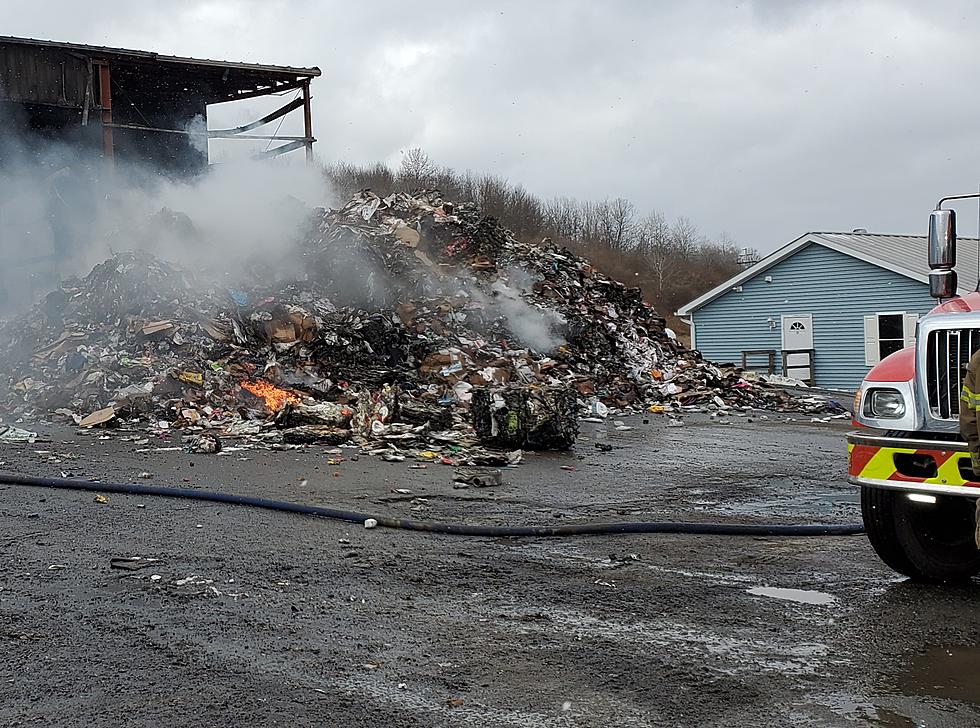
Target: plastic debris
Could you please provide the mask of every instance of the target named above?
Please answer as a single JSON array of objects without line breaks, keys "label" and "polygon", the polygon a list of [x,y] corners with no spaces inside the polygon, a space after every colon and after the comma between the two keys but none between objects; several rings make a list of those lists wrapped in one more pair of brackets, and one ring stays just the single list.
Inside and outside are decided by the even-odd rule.
[{"label": "plastic debris", "polygon": [[475,487],[490,487],[502,485],[502,472],[498,469],[476,468],[460,468],[455,471],[454,476],[454,482],[460,484],[471,485]]},{"label": "plastic debris", "polygon": [[564,450],[573,446],[578,434],[578,420],[575,394],[569,389],[556,387],[540,388],[521,387],[491,388],[479,389],[474,395],[471,408],[474,428],[482,441],[497,447]]},{"label": "plastic debris", "polygon": [[128,571],[137,571],[161,563],[161,559],[134,556],[132,557],[114,557],[110,559],[110,568]]},{"label": "plastic debris", "polygon": [[36,441],[38,437],[38,433],[9,425],[0,425],[0,442],[7,443],[32,443]]},{"label": "plastic debris", "polygon": [[86,428],[111,425],[113,433],[142,428],[159,437],[182,435],[195,445],[237,439],[241,446],[275,448],[351,444],[395,462],[405,458],[399,452],[433,452],[427,461],[466,466],[517,464],[510,452],[520,449],[568,449],[576,440],[579,416],[595,423],[631,412],[767,409],[826,416],[842,410],[821,397],[798,398],[734,368],[714,365],[683,345],[638,290],[604,276],[589,261],[553,244],[522,242],[473,204],[452,204],[433,192],[379,196],[364,190],[338,210],[309,210],[309,234],[291,246],[275,244],[289,274],[271,275],[266,258],[237,279],[186,270],[144,252],[115,254],[82,278],[67,279],[33,309],[0,325],[0,408],[16,419],[49,417]]},{"label": "plastic debris", "polygon": [[214,454],[220,452],[222,448],[222,444],[218,436],[212,433],[202,433],[192,439],[190,446],[190,451],[194,453],[205,454]]}]

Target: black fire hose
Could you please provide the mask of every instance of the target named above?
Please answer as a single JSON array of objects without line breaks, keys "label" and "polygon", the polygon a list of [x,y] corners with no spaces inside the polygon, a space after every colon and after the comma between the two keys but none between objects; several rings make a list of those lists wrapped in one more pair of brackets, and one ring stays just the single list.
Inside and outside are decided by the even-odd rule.
[{"label": "black fire hose", "polygon": [[159,496],[247,506],[321,517],[360,524],[372,518],[382,527],[452,535],[488,537],[548,537],[609,534],[664,533],[715,535],[780,536],[808,536],[853,535],[864,533],[861,524],[812,524],[800,525],[666,522],[621,522],[552,526],[484,526],[449,523],[428,522],[372,515],[365,513],[212,491],[122,483],[100,482],[67,478],[46,478],[0,473],[0,484],[146,496]]}]

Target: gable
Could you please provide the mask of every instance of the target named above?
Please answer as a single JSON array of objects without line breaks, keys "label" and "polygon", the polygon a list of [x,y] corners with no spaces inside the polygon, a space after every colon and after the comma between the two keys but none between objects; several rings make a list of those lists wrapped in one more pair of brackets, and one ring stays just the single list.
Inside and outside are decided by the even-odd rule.
[{"label": "gable", "polygon": [[865,289],[869,295],[887,296],[891,292],[920,297],[928,304],[928,284],[832,249],[812,241],[801,247],[790,256],[779,261],[740,284],[741,292],[732,288],[698,308],[699,313],[731,308],[750,307],[770,301],[776,303],[791,301],[823,300],[834,295],[835,291],[850,291],[856,288]]},{"label": "gable", "polygon": [[826,250],[836,252],[843,258],[849,258],[862,263],[885,270],[918,282],[928,284],[927,274],[881,258],[863,246],[850,244],[850,238],[866,237],[888,239],[899,236],[861,236],[825,233],[807,233],[773,252],[758,263],[728,280],[677,310],[677,316],[688,316],[717,298],[727,295],[732,289],[758,277],[783,261],[797,256],[802,251],[817,246]]}]

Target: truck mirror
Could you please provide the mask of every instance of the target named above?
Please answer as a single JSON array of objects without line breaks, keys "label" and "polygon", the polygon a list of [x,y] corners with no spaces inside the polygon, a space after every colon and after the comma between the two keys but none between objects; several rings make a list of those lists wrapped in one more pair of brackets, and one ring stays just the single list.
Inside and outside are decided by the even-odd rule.
[{"label": "truck mirror", "polygon": [[928,240],[928,260],[930,268],[947,270],[955,267],[956,230],[955,211],[936,209],[930,214]]},{"label": "truck mirror", "polygon": [[947,270],[936,270],[930,271],[929,276],[930,297],[938,299],[948,299],[957,296],[957,276],[954,270],[949,269]]}]

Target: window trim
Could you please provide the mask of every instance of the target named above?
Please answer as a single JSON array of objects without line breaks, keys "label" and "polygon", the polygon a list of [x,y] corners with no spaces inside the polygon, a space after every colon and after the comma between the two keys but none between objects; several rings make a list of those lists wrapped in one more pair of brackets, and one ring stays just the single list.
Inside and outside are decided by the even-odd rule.
[{"label": "window trim", "polygon": [[[895,351],[914,345],[916,327],[920,314],[904,310],[900,311],[889,310],[870,313],[864,315],[864,331],[865,365],[870,367],[878,364],[886,356],[882,356],[881,346],[882,342],[897,342],[902,345]],[[902,337],[880,338],[881,316],[900,316],[902,323]]]}]

